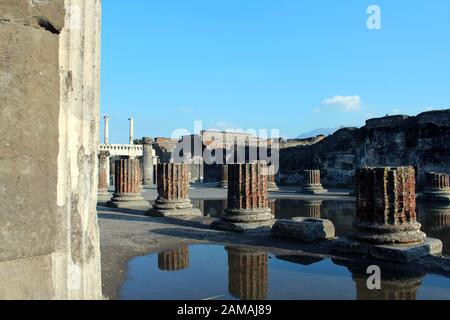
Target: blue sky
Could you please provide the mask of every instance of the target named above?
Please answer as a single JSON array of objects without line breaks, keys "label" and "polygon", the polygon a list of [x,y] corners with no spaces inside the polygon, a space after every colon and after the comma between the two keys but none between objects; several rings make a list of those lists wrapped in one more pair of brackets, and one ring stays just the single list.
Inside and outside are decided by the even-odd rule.
[{"label": "blue sky", "polygon": [[[184,128],[193,131],[193,121],[202,120],[204,128],[279,129],[281,136],[294,137],[309,130],[341,126],[361,126],[367,118],[393,114],[416,114],[429,109],[450,108],[450,0],[417,1],[397,0],[184,0],[130,0],[125,3],[117,0],[103,0],[101,113],[110,115],[110,143],[128,143],[128,119],[131,113],[135,119],[135,137],[150,136],[171,136],[173,129]],[[381,10],[381,30],[369,30],[366,25],[368,5],[377,4]]]}]

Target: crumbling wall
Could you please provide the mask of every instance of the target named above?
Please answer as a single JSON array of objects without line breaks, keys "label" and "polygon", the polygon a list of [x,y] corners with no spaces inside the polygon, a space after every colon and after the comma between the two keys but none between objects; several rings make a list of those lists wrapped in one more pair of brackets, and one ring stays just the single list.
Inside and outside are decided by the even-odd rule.
[{"label": "crumbling wall", "polygon": [[365,126],[359,129],[353,128],[342,129],[320,141],[310,146],[299,146],[291,148],[281,148],[280,153],[280,175],[282,183],[291,184],[301,184],[303,169],[320,169],[322,173],[322,184],[329,186],[353,186],[355,169],[366,166],[400,166],[411,165],[416,169],[418,185],[423,186],[425,172],[450,172],[450,109],[422,113],[414,117],[402,116],[392,116],[368,120]]}]

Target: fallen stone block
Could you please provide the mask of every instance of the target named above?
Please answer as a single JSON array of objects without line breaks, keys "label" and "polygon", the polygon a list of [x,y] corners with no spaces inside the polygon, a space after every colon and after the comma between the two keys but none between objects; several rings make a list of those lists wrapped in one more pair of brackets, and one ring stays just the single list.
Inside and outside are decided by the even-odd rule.
[{"label": "fallen stone block", "polygon": [[279,220],[273,225],[272,229],[272,233],[276,236],[297,239],[306,242],[311,242],[334,239],[335,237],[335,228],[333,224],[330,220],[299,217],[288,220]]}]

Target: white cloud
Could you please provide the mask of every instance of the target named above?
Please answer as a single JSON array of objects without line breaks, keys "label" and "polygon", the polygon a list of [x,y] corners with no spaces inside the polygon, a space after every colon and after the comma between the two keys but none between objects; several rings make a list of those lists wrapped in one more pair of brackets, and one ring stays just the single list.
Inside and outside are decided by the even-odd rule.
[{"label": "white cloud", "polygon": [[340,111],[347,112],[357,112],[361,110],[361,99],[358,95],[352,96],[339,96],[339,95],[334,97],[323,100],[322,103],[324,105],[338,108]]},{"label": "white cloud", "polygon": [[395,115],[397,115],[401,113],[402,111],[398,108],[394,108],[393,110],[392,108],[392,113]]}]

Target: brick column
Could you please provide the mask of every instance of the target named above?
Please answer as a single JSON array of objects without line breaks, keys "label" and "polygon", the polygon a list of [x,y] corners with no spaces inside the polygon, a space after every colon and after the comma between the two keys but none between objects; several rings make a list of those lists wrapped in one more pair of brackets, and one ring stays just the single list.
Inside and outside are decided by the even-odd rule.
[{"label": "brick column", "polygon": [[115,161],[110,161],[110,176],[112,180],[112,185],[115,186]]},{"label": "brick column", "polygon": [[267,190],[268,176],[263,174],[267,172],[266,165],[262,161],[249,164],[232,164],[228,166],[228,201],[224,216],[219,220],[212,223],[211,227],[218,229],[241,232],[250,231],[269,231],[274,222],[274,217],[268,203],[268,188]]},{"label": "brick column", "polygon": [[109,200],[110,197],[108,192],[109,186],[109,174],[108,170],[109,168],[108,164],[110,153],[109,151],[100,151],[99,154],[99,171],[98,194],[98,200],[100,201]]},{"label": "brick column", "polygon": [[229,293],[236,298],[243,300],[262,300],[267,298],[268,284],[268,257],[267,252],[236,247],[227,247],[226,250],[228,253],[228,269]]},{"label": "brick column", "polygon": [[301,192],[311,194],[318,194],[325,193],[328,191],[322,187],[321,183],[321,179],[320,170],[305,170],[304,173],[303,180],[303,184]]},{"label": "brick column", "polygon": [[424,191],[420,194],[419,198],[425,201],[442,202],[450,203],[450,184],[449,175],[445,173],[436,173],[433,172],[425,174],[426,185]]},{"label": "brick column", "polygon": [[176,250],[165,252],[158,255],[158,268],[163,271],[177,271],[184,270],[189,268],[189,247],[183,247]]},{"label": "brick column", "polygon": [[141,188],[142,190],[141,177],[140,164],[138,159],[123,159],[115,161],[115,191],[112,200],[106,205],[113,207],[148,207],[149,203],[141,196]]},{"label": "brick column", "polygon": [[420,231],[421,224],[416,221],[415,170],[411,167],[385,167],[383,168],[366,168],[357,170],[356,176],[357,184],[357,192],[356,217],[353,226],[356,232],[352,233],[352,238],[378,244],[388,244],[421,243],[425,240],[426,235]]},{"label": "brick column", "polygon": [[202,215],[201,210],[194,208],[189,198],[189,164],[164,163],[157,165],[157,181],[158,197],[153,206],[147,213],[153,216],[179,216]]},{"label": "brick column", "polygon": [[219,183],[219,187],[226,188],[228,188],[228,165],[224,165],[226,164],[222,165],[222,177],[220,182]]}]

